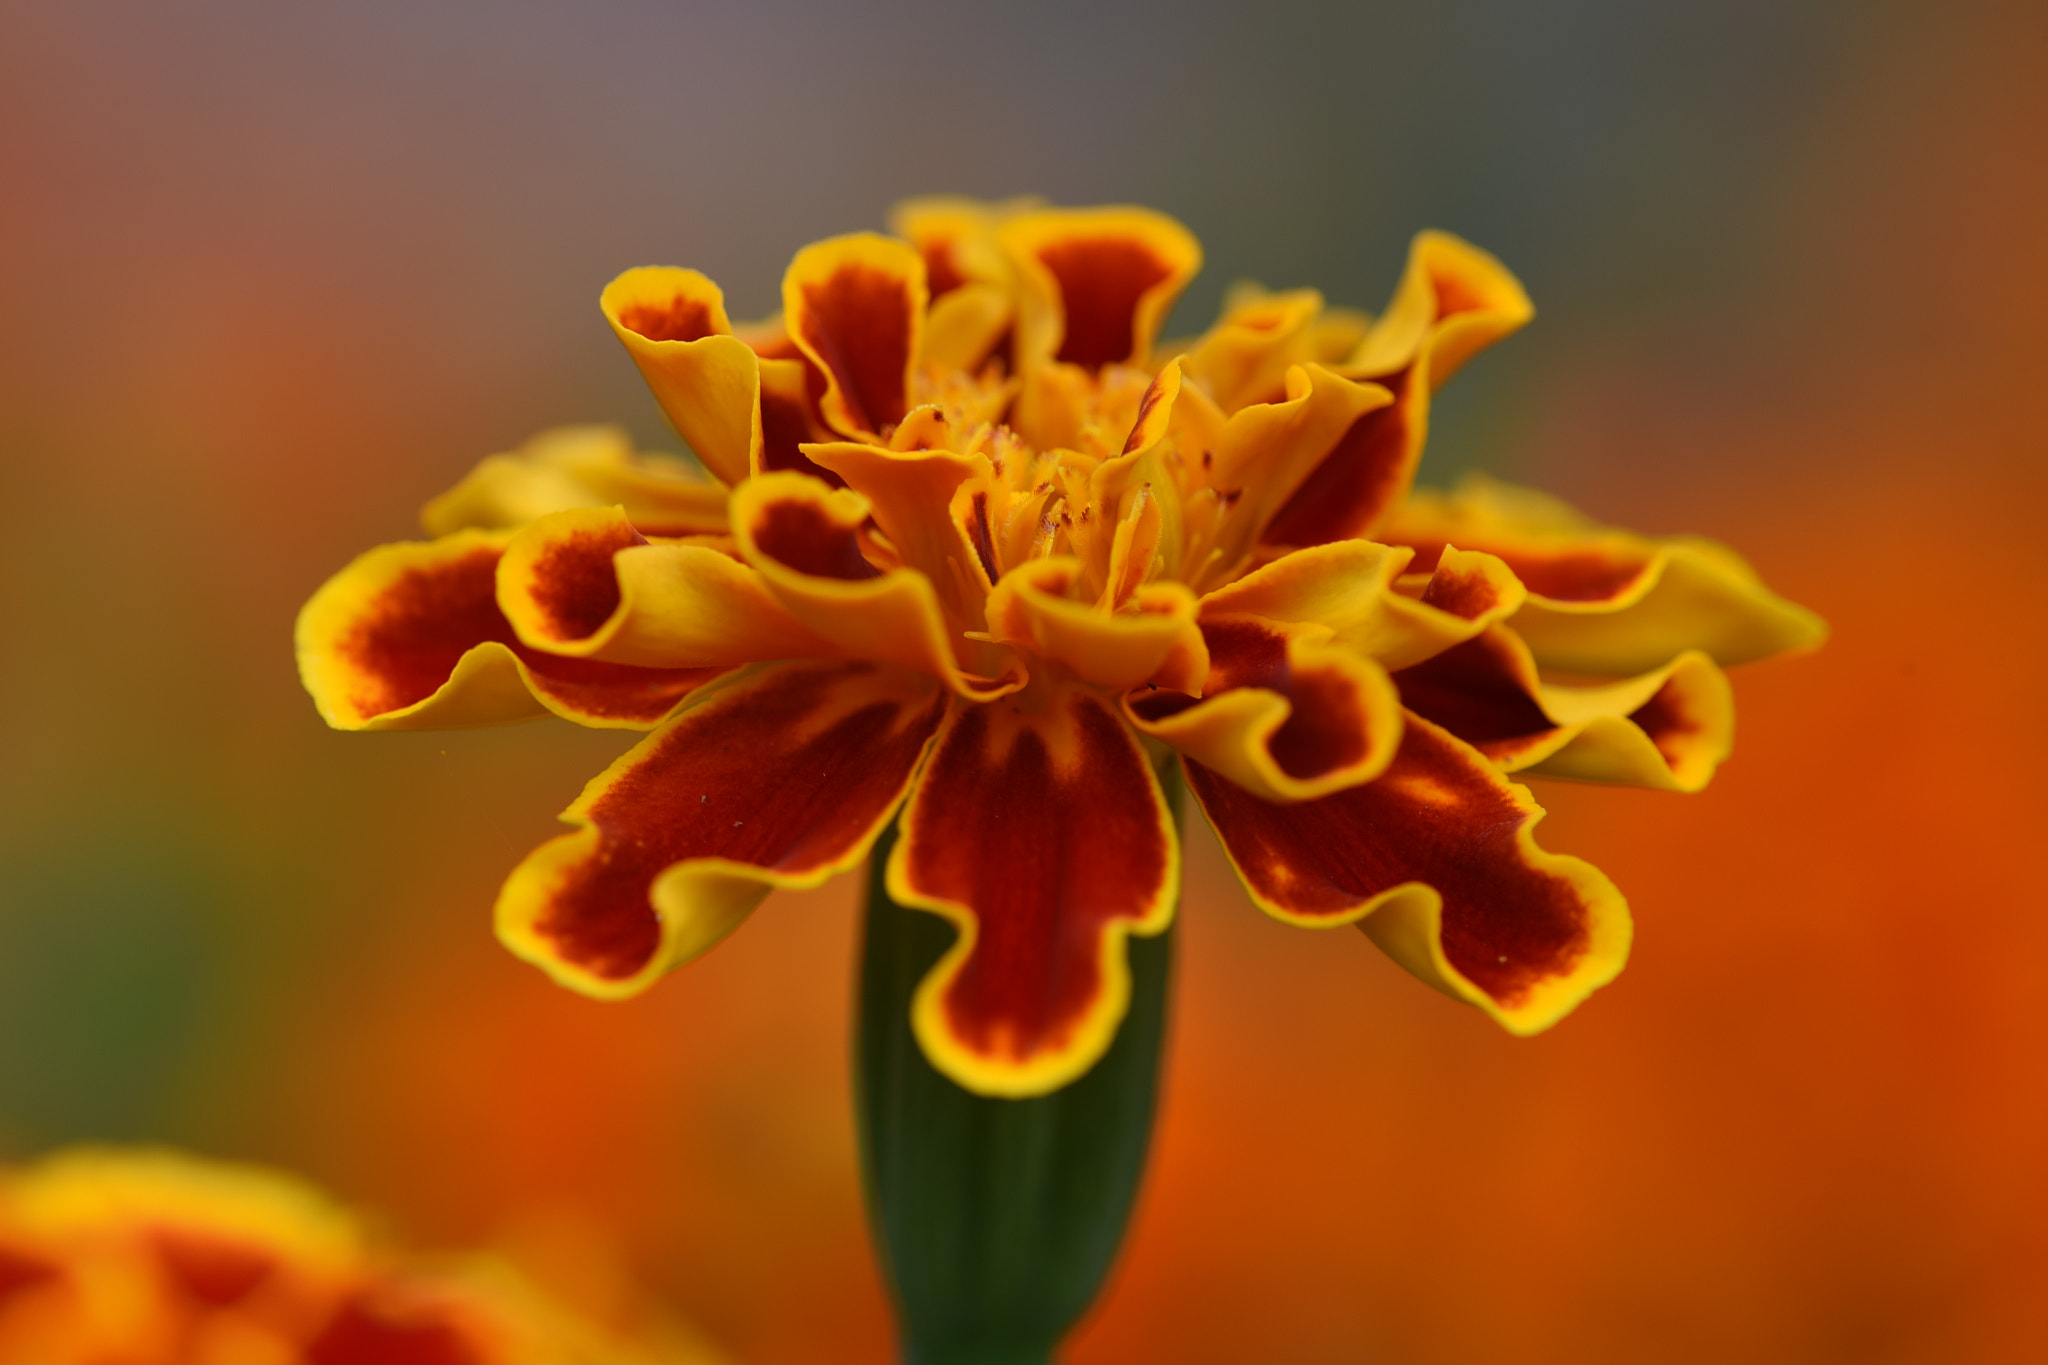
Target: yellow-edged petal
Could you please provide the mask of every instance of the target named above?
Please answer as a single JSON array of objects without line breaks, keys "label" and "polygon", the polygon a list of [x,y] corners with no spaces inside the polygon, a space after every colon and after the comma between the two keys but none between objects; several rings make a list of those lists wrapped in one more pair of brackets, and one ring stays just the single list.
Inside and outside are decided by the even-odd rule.
[{"label": "yellow-edged petal", "polygon": [[1661,667],[1688,649],[1698,649],[1725,666],[1819,646],[1827,626],[1811,612],[1772,593],[1748,564],[1726,547],[1698,537],[1653,538],[1600,526],[1557,499],[1474,475],[1449,494],[1419,489],[1386,527],[1384,539],[1417,548],[1419,564],[1430,564],[1445,543],[1495,554],[1529,587],[1529,598],[1511,622],[1545,670],[1604,677],[1633,676]]},{"label": "yellow-edged petal", "polygon": [[[925,575],[912,568],[877,569],[862,553],[861,532],[870,512],[869,501],[848,489],[830,489],[805,476],[779,472],[754,479],[734,493],[731,516],[741,553],[793,616],[848,657],[871,659],[939,677],[963,696],[988,699],[1021,688],[1027,675],[1006,649],[967,640],[949,627],[937,593]],[[982,667],[963,667],[954,640]]]},{"label": "yellow-edged petal", "polygon": [[670,267],[644,267],[626,271],[607,285],[600,297],[601,308],[666,413],[708,471],[728,486],[746,478],[760,440],[759,362],[753,349],[733,335],[719,288],[698,271]]},{"label": "yellow-edged petal", "polygon": [[495,907],[499,936],[511,950],[575,990],[602,998],[624,998],[713,945],[747,916],[772,887],[812,887],[860,862],[901,799],[948,705],[945,692],[918,675],[857,662],[806,662],[769,665],[708,692],[596,778],[561,818],[580,828],[539,847],[510,876]]},{"label": "yellow-edged petal", "polygon": [[765,660],[838,655],[838,650],[797,621],[773,594],[759,572],[739,560],[729,541],[691,544],[648,543],[617,508],[568,511],[544,518],[514,535],[498,567],[497,601],[523,643],[558,655],[661,668],[726,667]]}]

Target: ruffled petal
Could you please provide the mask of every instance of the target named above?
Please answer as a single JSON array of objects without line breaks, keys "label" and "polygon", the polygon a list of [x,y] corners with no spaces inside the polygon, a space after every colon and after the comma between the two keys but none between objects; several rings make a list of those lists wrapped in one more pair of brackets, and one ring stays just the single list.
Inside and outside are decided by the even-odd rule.
[{"label": "ruffled petal", "polygon": [[783,280],[784,318],[790,337],[827,378],[820,406],[828,423],[847,435],[877,437],[902,420],[911,407],[911,378],[919,351],[928,297],[925,262],[910,245],[869,232],[828,239],[806,247],[795,256]]},{"label": "ruffled petal", "polygon": [[700,272],[670,267],[644,267],[626,271],[611,282],[600,295],[601,308],[665,412],[706,468],[725,485],[736,485],[747,476],[760,442],[759,361],[753,349],[733,335],[719,288]]},{"label": "ruffled petal", "polygon": [[722,672],[721,668],[647,668],[559,656],[521,644],[497,603],[497,569],[511,534],[471,529],[432,542],[389,545],[364,553],[315,593],[297,618],[296,639],[301,678],[327,722],[339,729],[410,729],[492,725],[553,713],[595,727],[645,729],[656,724],[693,691]]},{"label": "ruffled petal", "polygon": [[575,990],[605,999],[635,995],[662,973],[705,951],[738,924],[773,887],[811,887],[860,863],[901,799],[947,707],[946,693],[918,675],[857,663],[796,662],[771,666],[707,693],[596,778],[562,817],[579,828],[542,845],[511,874],[496,904],[497,929],[505,946]]},{"label": "ruffled petal", "polygon": [[1739,555],[1715,542],[1693,537],[1651,538],[1600,526],[1555,498],[1474,476],[1449,495],[1419,489],[1383,531],[1383,539],[1417,549],[1416,567],[1429,568],[1446,542],[1496,555],[1529,587],[1529,599],[1511,622],[1544,669],[1603,677],[1625,677],[1660,668],[1688,649],[1699,649],[1724,667],[1821,644],[1827,627],[1816,615],[1772,593]]},{"label": "ruffled petal", "polygon": [[1388,308],[1366,336],[1348,368],[1362,375],[1379,375],[1405,368],[1418,358],[1426,359],[1429,387],[1440,388],[1476,352],[1519,329],[1534,317],[1534,309],[1520,283],[1496,258],[1445,232],[1424,230],[1413,240],[1406,268]]},{"label": "ruffled petal", "polygon": [[727,667],[757,661],[839,655],[840,651],[800,623],[771,591],[759,572],[739,560],[729,541],[696,544],[648,543],[619,508],[567,511],[541,519],[512,537],[497,571],[498,604],[523,643],[558,655],[664,668]]},{"label": "ruffled petal", "polygon": [[987,584],[984,565],[966,529],[952,511],[955,494],[972,479],[985,483],[990,467],[987,456],[939,450],[896,450],[864,443],[844,442],[805,446],[806,455],[866,499],[875,522],[907,565],[923,573],[960,616],[978,615]]},{"label": "ruffled petal", "polygon": [[1255,403],[1273,403],[1283,399],[1286,373],[1293,365],[1324,358],[1312,352],[1317,339],[1313,327],[1324,306],[1320,292],[1306,289],[1277,293],[1245,291],[1228,301],[1223,315],[1183,359],[1188,376],[1202,386],[1226,414]]},{"label": "ruffled petal", "polygon": [[1026,562],[1006,573],[987,600],[988,633],[993,640],[1023,646],[1044,658],[1060,663],[1090,684],[1121,691],[1150,683],[1183,692],[1199,692],[1209,671],[1209,656],[1197,619],[1197,602],[1191,590],[1170,580],[1142,585],[1130,596],[1128,609],[1112,612],[1085,598],[1081,563],[1070,557]]},{"label": "ruffled petal", "polygon": [[1394,395],[1382,385],[1356,382],[1320,364],[1289,369],[1282,401],[1250,405],[1231,416],[1220,431],[1207,477],[1227,508],[1206,573],[1209,580],[1234,578],[1292,495],[1335,453],[1353,448],[1377,429],[1373,417],[1392,408]]},{"label": "ruffled petal", "polygon": [[913,1003],[913,1027],[933,1065],[965,1088],[990,1095],[1024,1096],[1048,1093],[1085,1072],[1107,1049],[1128,1006],[1130,984],[1125,937],[1163,932],[1173,916],[1179,876],[1178,835],[1151,766],[1123,723],[1092,693],[1074,687],[1054,694],[1043,711],[1026,712],[1015,702],[955,708],[908,803],[887,872],[890,895],[901,904],[932,910],[957,924],[961,936],[920,985]]},{"label": "ruffled petal", "polygon": [[1311,800],[1375,778],[1388,766],[1398,745],[1402,720],[1397,695],[1384,669],[1370,660],[1329,644],[1329,633],[1321,627],[1284,627],[1254,618],[1204,618],[1200,626],[1210,665],[1200,697],[1163,688],[1131,693],[1124,700],[1125,716],[1141,731],[1222,773],[1238,784],[1278,803]]},{"label": "ruffled petal", "polygon": [[[964,697],[988,698],[1016,690],[1025,683],[1025,671],[1007,648],[967,640],[949,626],[932,582],[914,568],[877,569],[862,553],[862,531],[871,510],[867,499],[846,489],[830,489],[802,475],[779,473],[757,477],[733,493],[732,524],[742,554],[790,614],[845,656],[871,659],[940,677]],[[954,645],[955,639],[984,666],[973,670],[963,667]]]},{"label": "ruffled petal", "polygon": [[561,427],[536,434],[513,452],[486,457],[454,487],[430,501],[421,513],[424,530],[436,537],[467,528],[514,528],[553,512],[582,507],[622,506],[630,520],[649,534],[672,536],[719,533],[726,529],[726,490],[680,458],[636,453],[624,431],[608,426]]},{"label": "ruffled petal", "polygon": [[1393,401],[1363,413],[1347,427],[1266,524],[1259,538],[1268,545],[1306,546],[1355,537],[1372,537],[1407,495],[1425,443],[1430,392],[1428,352],[1409,365],[1390,374],[1375,376],[1373,382],[1390,393]]},{"label": "ruffled petal", "polygon": [[1371,658],[1390,670],[1408,667],[1470,639],[1520,609],[1527,592],[1505,563],[1490,554],[1446,548],[1428,577],[1404,576],[1413,556],[1412,549],[1347,539],[1292,551],[1202,598],[1202,613],[1211,617],[1250,615],[1281,623],[1320,624],[1332,630],[1332,642]]},{"label": "ruffled petal", "polygon": [[1584,860],[1544,851],[1532,834],[1542,813],[1525,788],[1506,779],[1477,752],[1426,720],[1410,716],[1396,760],[1379,779],[1312,802],[1283,805],[1261,799],[1194,762],[1186,765],[1191,786],[1254,901],[1277,919],[1311,927],[1355,922],[1400,965],[1441,991],[1480,1007],[1515,1034],[1531,1034],[1546,1029],[1621,970],[1632,933],[1625,900],[1607,877]]},{"label": "ruffled petal", "polygon": [[1724,674],[1706,655],[1692,650],[1654,672],[1605,686],[1567,686],[1544,683],[1526,646],[1508,629],[1496,627],[1468,642],[1393,675],[1404,705],[1472,745],[1502,769],[1691,792],[1702,789],[1732,748],[1734,716],[1732,691]]},{"label": "ruffled petal", "polygon": [[1182,289],[1201,267],[1201,247],[1184,227],[1164,215],[1138,208],[1109,207],[1024,213],[1010,219],[1000,227],[1001,241],[1019,271],[1021,289],[1017,356],[1025,368],[1052,360],[1092,372],[1113,364],[1146,366],[1158,330]]}]

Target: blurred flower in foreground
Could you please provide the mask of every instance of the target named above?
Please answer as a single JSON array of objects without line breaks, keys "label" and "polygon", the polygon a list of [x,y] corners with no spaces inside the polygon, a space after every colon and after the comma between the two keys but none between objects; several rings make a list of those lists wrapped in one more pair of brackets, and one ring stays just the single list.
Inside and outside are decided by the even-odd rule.
[{"label": "blurred flower in foreground", "polygon": [[373,1242],[357,1219],[299,1181],[264,1170],[201,1161],[164,1151],[87,1150],[65,1153],[0,1178],[0,1361],[56,1365],[645,1365],[706,1361],[704,1356],[625,1343],[565,1313],[502,1266],[485,1262],[427,1263],[398,1259]]},{"label": "blurred flower in foreground", "polygon": [[692,478],[599,432],[559,432],[485,464],[426,510],[435,541],[374,549],[320,589],[299,620],[301,672],[326,717],[344,729],[486,724],[552,713],[589,725],[654,730],[564,814],[578,829],[539,848],[511,876],[497,904],[501,937],[563,982],[596,996],[627,996],[719,940],[775,886],[809,886],[859,863],[900,807],[888,893],[957,924],[959,939],[918,988],[911,1014],[925,1055],[958,1084],[986,1094],[1040,1095],[1084,1073],[1111,1042],[1130,996],[1125,937],[1163,931],[1175,905],[1180,854],[1158,773],[1176,758],[1256,903],[1278,919],[1311,927],[1356,923],[1406,969],[1523,1034],[1546,1028],[1621,968],[1631,932],[1625,901],[1599,870],[1533,842],[1540,811],[1512,771],[1697,791],[1730,749],[1733,704],[1721,666],[1817,644],[1824,629],[1718,544],[1609,531],[1544,496],[1477,481],[1448,494],[1410,491],[1433,395],[1470,357],[1533,316],[1519,283],[1486,254],[1440,233],[1419,236],[1388,311],[1375,321],[1298,292],[1238,291],[1215,327],[1183,347],[1154,343],[1163,318],[1200,263],[1199,245],[1174,221],[1141,209],[1058,210],[946,200],[905,205],[895,238],[858,234],[805,247],[786,273],[779,319],[736,329],[714,284],[693,270],[629,270],[603,292],[605,314],[714,481]]}]

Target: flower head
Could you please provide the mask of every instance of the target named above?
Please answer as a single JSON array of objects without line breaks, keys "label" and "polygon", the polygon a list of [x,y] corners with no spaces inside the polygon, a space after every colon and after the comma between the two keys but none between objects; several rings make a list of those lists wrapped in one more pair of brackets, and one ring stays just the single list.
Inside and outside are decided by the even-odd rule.
[{"label": "flower head", "polygon": [[[55,1365],[555,1365],[653,1365],[656,1356],[572,1318],[503,1268],[481,1261],[430,1265],[398,1258],[370,1237],[359,1220],[301,1182],[271,1172],[202,1161],[168,1152],[79,1149],[0,1177],[0,1359]],[[670,1360],[699,1359],[679,1348]]]},{"label": "flower head", "polygon": [[1179,847],[1157,770],[1176,760],[1257,905],[1305,927],[1355,923],[1408,970],[1523,1034],[1546,1028],[1621,968],[1631,933],[1624,899],[1598,869],[1535,844],[1536,806],[1515,771],[1697,791],[1729,749],[1732,705],[1721,666],[1818,643],[1823,628],[1720,545],[1608,531],[1544,496],[1476,480],[1447,495],[1411,490],[1434,393],[1472,356],[1533,316],[1521,287],[1496,260],[1450,236],[1423,233],[1384,315],[1328,308],[1314,291],[1237,290],[1212,329],[1190,344],[1161,345],[1159,328],[1201,259],[1187,230],[1155,212],[929,200],[900,208],[894,238],[864,233],[813,244],[794,258],[777,320],[735,327],[714,284],[689,269],[628,270],[603,291],[603,312],[711,478],[696,480],[600,431],[557,432],[488,462],[427,510],[435,541],[373,550],[319,591],[299,622],[303,676],[330,722],[349,728],[490,723],[552,712],[583,723],[654,730],[564,812],[574,828],[522,862],[497,902],[500,936],[564,983],[599,997],[631,995],[729,933],[774,886],[809,886],[859,863],[895,816],[890,894],[953,921],[960,936],[917,993],[914,1025],[932,1063],[971,1090],[1042,1093],[1084,1072],[1111,1040],[1128,998],[1125,938],[1164,930],[1176,905]]}]

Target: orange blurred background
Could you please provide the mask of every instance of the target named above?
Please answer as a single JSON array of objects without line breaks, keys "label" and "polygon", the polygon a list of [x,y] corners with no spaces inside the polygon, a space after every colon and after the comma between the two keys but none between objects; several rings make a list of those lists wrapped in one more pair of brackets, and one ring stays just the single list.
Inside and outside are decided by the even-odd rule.
[{"label": "orange blurred background", "polygon": [[510,1243],[588,1300],[615,1266],[745,1362],[886,1361],[890,1329],[859,1211],[846,1072],[855,887],[779,896],[709,958],[623,1006],[572,998],[494,946],[487,911],[501,876],[629,737],[550,726],[452,734],[342,735],[324,730],[293,677],[289,623],[311,588],[363,547],[416,534],[413,510],[479,458],[557,421],[612,420],[673,446],[594,306],[602,282],[633,263],[696,264],[724,282],[739,314],[767,312],[786,256],[814,236],[878,224],[889,201],[931,190],[1149,202],[1183,217],[1211,252],[1176,330],[1199,326],[1239,275],[1378,307],[1417,227],[1463,232],[1521,272],[1543,315],[1442,395],[1427,476],[1478,466],[1554,490],[1612,522],[1728,539],[1836,631],[1824,653],[1738,671],[1738,756],[1698,798],[1541,783],[1546,846],[1592,858],[1630,893],[1639,932],[1629,971],[1548,1036],[1520,1042],[1404,977],[1355,933],[1287,930],[1252,911],[1205,831],[1193,829],[1176,1013],[1155,1163],[1126,1258],[1073,1361],[1996,1362],[2048,1359],[2048,894],[2036,869],[2048,732],[2034,703],[2048,669],[2048,426],[2039,397],[2048,291],[2048,20],[2027,5],[1558,6],[1037,8],[587,5],[273,7],[13,6],[0,20],[0,631],[0,1155],[17,1159],[77,1139],[166,1142],[302,1170],[431,1244]]}]

